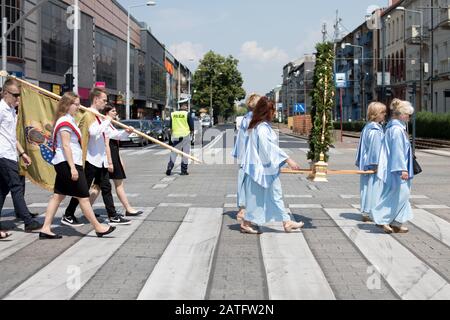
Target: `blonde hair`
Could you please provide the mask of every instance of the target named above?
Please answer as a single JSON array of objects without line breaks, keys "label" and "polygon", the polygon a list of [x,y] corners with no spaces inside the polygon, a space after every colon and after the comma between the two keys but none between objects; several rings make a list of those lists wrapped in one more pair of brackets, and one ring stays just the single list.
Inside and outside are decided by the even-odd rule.
[{"label": "blonde hair", "polygon": [[74,102],[75,104],[76,99],[79,99],[79,96],[73,92],[66,92],[62,97],[57,106],[57,108],[55,116],[55,125],[59,118],[60,118],[68,113],[70,107]]},{"label": "blonde hair", "polygon": [[391,104],[390,108],[394,116],[407,115],[411,115],[414,113],[414,109],[412,106],[410,102],[401,100],[399,99],[394,99]]},{"label": "blonde hair", "polygon": [[254,93],[252,94],[251,94],[247,100],[246,104],[250,110],[253,110],[256,106],[261,97],[259,94]]},{"label": "blonde hair", "polygon": [[380,102],[373,102],[369,104],[368,109],[368,121],[370,122],[375,121],[378,117],[383,111],[387,111],[387,106],[384,104]]}]

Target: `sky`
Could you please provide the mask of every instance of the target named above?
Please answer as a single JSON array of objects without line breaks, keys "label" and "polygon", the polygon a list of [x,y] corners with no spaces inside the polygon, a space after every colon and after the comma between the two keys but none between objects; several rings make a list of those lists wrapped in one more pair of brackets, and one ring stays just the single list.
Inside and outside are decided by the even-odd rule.
[{"label": "sky", "polygon": [[[327,23],[328,39],[332,41],[334,32],[333,28],[337,9],[342,20],[342,33],[347,34],[364,22],[368,11],[373,11],[374,7],[387,6],[389,0],[343,0],[339,1],[323,0],[306,1],[302,0],[280,0],[276,1],[262,0],[156,0],[157,6],[133,8],[130,13],[140,21],[146,22],[160,42],[164,44],[174,56],[194,72],[204,54],[210,50],[225,56],[231,55],[239,60],[239,68],[244,80],[244,88],[247,93],[255,92],[265,94],[281,83],[283,66],[292,61],[314,52],[315,43],[322,41],[322,23]],[[147,0],[117,0],[126,8],[140,3],[145,4]]]}]

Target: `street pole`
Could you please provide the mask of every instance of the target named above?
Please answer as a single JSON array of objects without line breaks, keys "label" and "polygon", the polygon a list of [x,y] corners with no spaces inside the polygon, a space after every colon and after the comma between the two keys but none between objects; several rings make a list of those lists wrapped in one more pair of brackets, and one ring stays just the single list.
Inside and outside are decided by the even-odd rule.
[{"label": "street pole", "polygon": [[340,88],[340,110],[341,116],[340,114],[341,134],[341,144],[343,141],[343,93],[344,89],[342,88]]},{"label": "street pole", "polygon": [[365,70],[364,65],[365,67],[364,52],[364,47],[361,47],[362,53],[362,57],[361,61],[362,63],[361,67],[362,79],[362,116],[363,120],[366,119],[366,112],[365,85]]},{"label": "street pole", "polygon": [[306,78],[306,69],[304,72],[304,101],[305,99],[304,104],[305,111],[304,112],[305,118],[306,120],[307,110],[307,95]]},{"label": "street pole", "polygon": [[126,71],[126,119],[129,120],[130,118],[130,88],[130,10],[131,8],[128,9],[127,22],[127,50]]},{"label": "street pole", "polygon": [[413,134],[412,132],[413,138],[412,147],[413,155],[415,155],[416,141],[416,100],[416,90],[417,92],[416,86],[416,82],[413,82],[413,105],[415,109],[413,114],[412,117],[412,127]]},{"label": "street pole", "polygon": [[7,71],[7,39],[6,35],[7,31],[7,18],[5,17],[3,17],[2,22],[2,70]]},{"label": "street pole", "polygon": [[73,56],[73,71],[72,69],[73,77],[73,86],[74,84],[73,91],[78,94],[79,82],[79,64],[78,66],[79,60],[78,54],[79,46],[79,35],[80,21],[79,0],[74,0],[74,21],[75,19],[74,28],[74,33]]},{"label": "street pole", "polygon": [[423,12],[421,11],[417,11],[420,13],[421,19],[421,25],[420,44],[420,71],[420,84],[421,88],[420,97],[420,110],[421,112],[424,104],[424,76],[423,57],[423,49],[424,25]]},{"label": "street pole", "polygon": [[381,102],[382,102],[386,103],[385,98],[386,75],[385,73],[386,67],[386,61],[385,57],[386,53],[386,25],[388,18],[385,18],[382,24],[382,36],[383,40],[382,49],[382,81]]},{"label": "street pole", "polygon": [[188,109],[190,114],[191,110],[191,74],[189,70],[188,73],[189,71],[188,86],[188,93],[189,97],[188,102]]}]

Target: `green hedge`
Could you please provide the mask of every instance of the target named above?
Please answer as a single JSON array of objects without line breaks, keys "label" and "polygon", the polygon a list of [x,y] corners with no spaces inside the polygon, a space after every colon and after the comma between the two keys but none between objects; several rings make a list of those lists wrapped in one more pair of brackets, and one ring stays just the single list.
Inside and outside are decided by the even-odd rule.
[{"label": "green hedge", "polygon": [[[444,114],[437,114],[426,112],[421,112],[416,114],[416,134],[418,138],[424,138],[450,140],[450,113]],[[366,122],[360,121],[356,121],[354,122],[344,122],[343,127],[344,131],[357,132],[361,132]],[[341,130],[340,122],[338,120],[334,125],[335,130]],[[411,130],[411,123],[410,128]]]},{"label": "green hedge", "polygon": [[440,139],[450,139],[450,113],[444,114],[437,114],[426,112],[417,113],[416,120],[416,131],[417,137],[425,138]]}]

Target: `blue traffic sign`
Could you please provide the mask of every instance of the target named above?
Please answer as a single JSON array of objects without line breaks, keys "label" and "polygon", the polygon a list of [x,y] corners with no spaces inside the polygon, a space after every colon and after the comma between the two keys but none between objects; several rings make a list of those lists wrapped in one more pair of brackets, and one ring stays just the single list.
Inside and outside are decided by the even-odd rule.
[{"label": "blue traffic sign", "polygon": [[294,109],[294,113],[304,113],[305,111],[305,105],[300,103],[296,103],[298,104],[295,104]]}]

